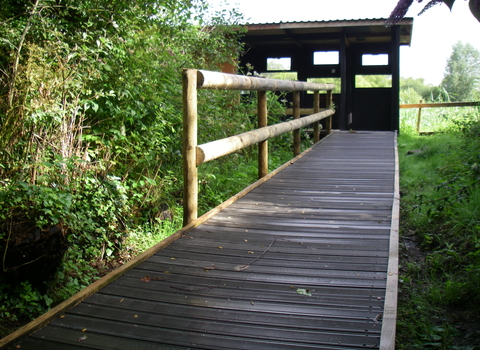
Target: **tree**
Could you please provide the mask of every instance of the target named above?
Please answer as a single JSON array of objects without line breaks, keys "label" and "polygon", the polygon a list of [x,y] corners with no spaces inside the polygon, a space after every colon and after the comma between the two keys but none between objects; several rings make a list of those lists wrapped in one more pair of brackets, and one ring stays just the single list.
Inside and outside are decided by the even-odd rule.
[{"label": "tree", "polygon": [[[425,78],[414,78],[408,77],[410,78],[401,78],[400,82],[400,86],[401,92],[407,93],[410,90],[415,92],[419,98],[416,98],[410,102],[404,102],[407,103],[416,103],[419,99],[423,99],[425,101],[432,101],[436,99],[439,95],[438,86],[434,86],[425,84]],[[409,93],[409,95],[415,95]]]},{"label": "tree", "polygon": [[[225,63],[235,64],[240,50],[237,31],[232,31],[232,26],[242,21],[237,11],[204,17],[209,13],[205,0],[2,0],[0,8],[0,255],[0,316],[12,320],[38,312],[17,299],[27,294],[15,286],[25,279],[43,285],[54,269],[42,268],[44,259],[56,258],[47,264],[56,267],[65,249],[66,256],[65,271],[75,269],[75,274],[63,273],[60,279],[78,276],[81,285],[91,278],[88,266],[119,257],[129,230],[137,230],[140,225],[158,224],[159,215],[177,202],[178,178],[181,173],[181,143],[182,99],[181,67],[213,70]],[[249,114],[230,115],[215,102],[231,105],[233,100],[207,90],[199,94],[199,114],[205,116],[201,121],[208,126],[208,136],[222,134],[241,120],[250,123]],[[56,281],[68,289],[67,295],[74,291],[69,282]],[[63,238],[61,248],[48,243]],[[48,277],[42,276],[32,265],[39,267]],[[7,293],[6,280],[13,288]],[[4,329],[0,322],[0,338]]]},{"label": "tree", "polygon": [[[414,1],[415,0],[399,0],[395,8],[387,21],[387,25],[392,25],[396,23],[402,19],[406,14],[409,8]],[[455,1],[456,0],[430,0],[420,13],[421,14],[430,8],[438,4],[445,3],[451,10]],[[469,6],[473,16],[480,22],[480,0],[469,0]],[[420,4],[423,0],[417,0]]]},{"label": "tree", "polygon": [[459,101],[465,101],[473,98],[474,96],[475,89],[479,87],[480,71],[480,52],[477,50],[469,43],[464,44],[459,41],[453,47],[453,51],[449,59],[448,59],[444,78],[441,85],[450,96],[452,100]]}]

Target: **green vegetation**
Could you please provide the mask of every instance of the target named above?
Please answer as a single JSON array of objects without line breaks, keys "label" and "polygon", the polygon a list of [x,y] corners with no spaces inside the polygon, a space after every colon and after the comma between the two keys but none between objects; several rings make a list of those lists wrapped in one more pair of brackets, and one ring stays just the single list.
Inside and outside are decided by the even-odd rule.
[{"label": "green vegetation", "polygon": [[[241,47],[238,38],[242,30],[231,32],[242,19],[236,11],[210,12],[204,1],[141,1],[67,0],[60,4],[54,0],[23,2],[7,0],[0,10],[0,217],[0,338],[59,303],[103,275],[179,229],[182,223],[182,98],[181,69],[187,67],[216,70],[224,63],[235,64]],[[257,95],[203,90],[199,92],[199,143],[207,142],[255,128],[255,117],[251,112]],[[214,207],[257,179],[256,148],[251,148],[201,166],[199,170],[200,214]],[[290,134],[271,140],[270,170],[292,157]],[[283,109],[276,96],[269,95],[270,124],[278,121]]]},{"label": "green vegetation", "polygon": [[[480,145],[478,141],[480,134],[480,117],[478,109],[463,108],[462,112],[456,111],[448,114],[443,108],[437,116],[438,125],[431,119],[432,129],[444,131],[428,136],[420,136],[408,131],[402,133],[399,140],[401,195],[401,267],[397,343],[397,349],[479,349],[480,337],[478,330],[480,323],[480,175]],[[408,124],[403,118],[402,123]]]},{"label": "green vegetation", "polygon": [[[225,62],[235,65],[239,51],[238,36],[230,30],[242,20],[236,11],[211,14],[202,0],[123,1],[87,0],[57,0],[29,1],[4,0],[0,9],[0,287],[0,338],[55,305],[106,273],[180,228],[182,213],[181,127],[182,123],[180,68],[189,67],[215,70]],[[401,152],[402,156],[403,238],[412,240],[423,260],[404,260],[399,335],[399,343],[406,349],[427,347],[447,348],[459,331],[449,312],[478,318],[480,272],[479,209],[478,109],[461,109],[463,115],[454,118],[445,110],[432,110],[436,118],[429,121],[424,113],[425,127],[449,132],[424,138],[413,135],[416,111],[406,111],[402,118]],[[206,90],[199,93],[199,143],[251,130],[256,124],[251,112],[256,95],[241,95],[237,92],[215,92]],[[217,205],[254,181],[257,177],[256,150],[251,148],[199,167],[201,213]],[[420,99],[446,100],[448,90],[423,85],[423,81],[408,79],[402,83],[402,103],[416,102]],[[291,157],[291,135],[285,135],[270,141],[270,168],[274,169]],[[284,115],[278,97],[269,97],[270,124]],[[472,85],[472,97],[478,98],[478,86]],[[410,149],[420,149],[418,153],[403,158]]]}]

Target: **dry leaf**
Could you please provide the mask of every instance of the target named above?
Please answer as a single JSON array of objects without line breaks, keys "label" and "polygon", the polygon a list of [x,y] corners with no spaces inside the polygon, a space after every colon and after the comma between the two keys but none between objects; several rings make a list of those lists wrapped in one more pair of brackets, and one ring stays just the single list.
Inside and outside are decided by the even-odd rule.
[{"label": "dry leaf", "polygon": [[234,266],[234,271],[243,271],[249,268],[251,266],[249,265],[239,265],[235,267]]}]

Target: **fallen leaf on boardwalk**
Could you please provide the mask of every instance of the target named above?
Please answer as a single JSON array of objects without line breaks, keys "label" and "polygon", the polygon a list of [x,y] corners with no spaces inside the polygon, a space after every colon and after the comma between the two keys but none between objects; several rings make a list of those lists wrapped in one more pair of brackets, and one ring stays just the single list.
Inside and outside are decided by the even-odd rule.
[{"label": "fallen leaf on boardwalk", "polygon": [[312,295],[309,290],[310,289],[303,289],[299,288],[296,290],[298,294],[309,296],[313,296]]},{"label": "fallen leaf on boardwalk", "polygon": [[[147,283],[153,281],[158,280],[156,281],[163,280],[163,278],[156,277],[152,277],[146,276],[145,277],[140,279],[142,281]],[[122,300],[123,302],[123,299]]]},{"label": "fallen leaf on boardwalk", "polygon": [[83,337],[79,337],[78,340],[79,341],[83,341],[87,339],[87,336],[81,336]]},{"label": "fallen leaf on boardwalk", "polygon": [[81,330],[83,331],[81,332],[86,332],[87,330],[87,328],[85,328]]},{"label": "fallen leaf on boardwalk", "polygon": [[217,268],[215,265],[211,265],[213,266],[205,267],[204,266],[204,270],[208,271],[209,270],[213,270]]},{"label": "fallen leaf on boardwalk", "polygon": [[219,246],[218,249],[223,249],[223,247]]},{"label": "fallen leaf on boardwalk", "polygon": [[254,252],[252,251],[248,251],[248,254],[254,254]]},{"label": "fallen leaf on boardwalk", "polygon": [[239,265],[235,267],[234,266],[234,271],[243,271],[249,268],[251,266],[249,265]]}]

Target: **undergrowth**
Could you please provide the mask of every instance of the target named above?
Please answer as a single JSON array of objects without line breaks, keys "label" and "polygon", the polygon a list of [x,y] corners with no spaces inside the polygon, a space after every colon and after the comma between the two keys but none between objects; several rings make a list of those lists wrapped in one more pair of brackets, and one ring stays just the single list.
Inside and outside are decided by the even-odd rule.
[{"label": "undergrowth", "polygon": [[398,316],[397,349],[480,349],[480,188],[479,184],[480,176],[480,124],[478,113],[450,124],[450,129],[443,133],[426,136],[404,133],[399,137],[401,196],[401,228],[402,252]]}]

